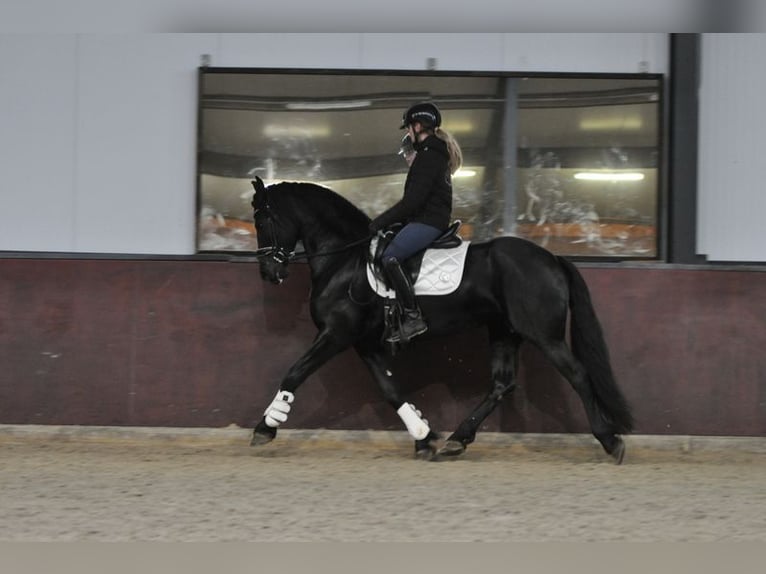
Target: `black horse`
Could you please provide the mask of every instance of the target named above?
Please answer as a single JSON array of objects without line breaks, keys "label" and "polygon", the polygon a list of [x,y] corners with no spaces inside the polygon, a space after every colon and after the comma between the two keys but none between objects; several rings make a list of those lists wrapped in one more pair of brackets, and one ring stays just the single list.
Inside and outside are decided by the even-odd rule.
[{"label": "black horse", "polygon": [[[383,342],[384,318],[383,303],[367,284],[365,275],[369,243],[368,226],[370,219],[347,200],[327,188],[308,183],[284,182],[266,187],[258,177],[252,202],[258,239],[261,277],[278,284],[288,276],[288,265],[299,240],[303,245],[310,269],[311,283],[310,314],[319,331],[312,345],[285,374],[276,396],[255,428],[251,445],[265,444],[275,438],[278,426],[286,420],[296,390],[304,380],[332,357],[353,346],[380,387],[387,402],[397,411],[414,440],[417,457],[428,458],[461,454],[474,439],[479,426],[515,384],[519,347],[525,340],[534,343],[570,383],[581,398],[594,436],[618,464],[622,461],[625,446],[619,435],[631,432],[633,421],[629,406],[615,382],[609,360],[608,351],[583,278],[573,264],[522,238],[501,237],[469,246],[462,281],[458,289],[449,295],[418,298],[430,328],[425,336],[445,334],[485,324],[489,332],[492,379],[488,394],[436,451],[438,437],[414,406],[403,399],[388,367],[390,355]],[[565,340],[568,311],[570,318],[571,351]]]}]

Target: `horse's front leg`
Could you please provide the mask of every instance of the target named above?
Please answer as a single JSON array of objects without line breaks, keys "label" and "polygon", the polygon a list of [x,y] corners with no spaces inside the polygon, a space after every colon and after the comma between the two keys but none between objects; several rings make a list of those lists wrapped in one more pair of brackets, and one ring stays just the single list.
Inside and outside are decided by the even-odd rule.
[{"label": "horse's front leg", "polygon": [[359,355],[368,368],[383,394],[386,401],[394,408],[406,427],[409,433],[415,440],[415,455],[417,459],[430,460],[436,455],[436,442],[439,438],[437,433],[432,430],[427,420],[423,417],[421,412],[411,403],[406,402],[401,396],[398,386],[395,381],[387,361],[382,353],[357,347]]},{"label": "horse's front leg", "polygon": [[287,420],[294,398],[294,394],[298,387],[314,372],[331,358],[348,347],[333,339],[326,330],[318,334],[310,348],[303,355],[300,359],[291,366],[281,383],[275,397],[265,410],[263,417],[254,429],[251,445],[256,446],[268,443],[276,437],[278,427]]}]

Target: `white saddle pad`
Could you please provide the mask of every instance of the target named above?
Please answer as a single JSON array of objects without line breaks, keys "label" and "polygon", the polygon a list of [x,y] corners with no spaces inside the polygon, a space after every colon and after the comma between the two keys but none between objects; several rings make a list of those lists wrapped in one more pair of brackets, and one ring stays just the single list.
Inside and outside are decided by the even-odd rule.
[{"label": "white saddle pad", "polygon": [[[466,255],[470,241],[462,241],[459,246],[452,248],[427,249],[423,257],[419,274],[414,286],[415,295],[444,295],[454,292],[460,284],[462,278]],[[385,284],[376,274],[372,264],[367,263],[367,276],[370,286],[379,296],[394,299],[395,291],[386,288]],[[375,253],[377,242],[377,237],[371,241],[371,253]]]}]

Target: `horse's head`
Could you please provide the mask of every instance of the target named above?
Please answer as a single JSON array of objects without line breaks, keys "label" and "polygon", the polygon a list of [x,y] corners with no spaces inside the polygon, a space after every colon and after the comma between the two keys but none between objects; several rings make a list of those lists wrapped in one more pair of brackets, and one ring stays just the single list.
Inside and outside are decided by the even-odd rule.
[{"label": "horse's head", "polygon": [[252,202],[254,213],[254,219],[259,249],[258,249],[261,277],[275,284],[280,284],[289,274],[287,268],[291,254],[295,247],[298,239],[296,230],[288,218],[280,215],[274,205],[268,189],[260,178],[256,177],[252,184],[255,190]]}]

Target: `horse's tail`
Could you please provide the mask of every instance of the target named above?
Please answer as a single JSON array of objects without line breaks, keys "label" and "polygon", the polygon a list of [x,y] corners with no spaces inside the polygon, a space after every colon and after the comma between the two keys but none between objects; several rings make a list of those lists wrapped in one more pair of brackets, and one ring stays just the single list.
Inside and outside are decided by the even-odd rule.
[{"label": "horse's tail", "polygon": [[626,434],[632,432],[634,421],[628,403],[617,384],[611,367],[608,350],[599,321],[592,304],[588,287],[576,266],[562,256],[557,258],[567,274],[569,281],[570,333],[573,353],[586,369],[596,401],[605,417],[615,428],[617,434]]}]

